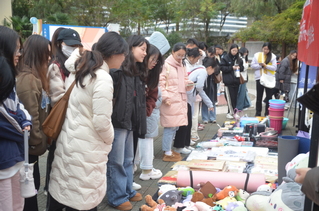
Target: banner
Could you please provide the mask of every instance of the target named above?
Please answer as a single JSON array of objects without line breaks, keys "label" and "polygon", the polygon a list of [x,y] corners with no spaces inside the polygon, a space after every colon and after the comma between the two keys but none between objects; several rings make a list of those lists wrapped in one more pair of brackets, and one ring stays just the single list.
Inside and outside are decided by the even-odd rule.
[{"label": "banner", "polygon": [[319,31],[318,33],[319,27],[319,0],[307,0],[304,5],[302,17],[300,24],[300,30],[298,42],[298,59],[303,62],[304,62],[308,65],[313,66],[319,66]]},{"label": "banner", "polygon": [[46,37],[47,39],[51,40],[53,34],[57,28],[62,27],[66,28],[70,28],[78,32],[81,38],[81,41],[84,48],[90,50],[93,44],[97,42],[100,37],[106,32],[109,31],[105,28],[101,27],[78,26],[64,25],[42,24],[42,36]]}]

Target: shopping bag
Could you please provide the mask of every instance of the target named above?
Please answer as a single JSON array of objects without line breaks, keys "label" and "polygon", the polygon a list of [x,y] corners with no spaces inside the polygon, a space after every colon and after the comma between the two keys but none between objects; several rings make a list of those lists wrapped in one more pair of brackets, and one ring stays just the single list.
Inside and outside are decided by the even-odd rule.
[{"label": "shopping bag", "polygon": [[265,74],[263,70],[262,73],[262,74],[260,78],[260,84],[264,86],[265,87],[270,88],[274,88],[276,84],[276,81],[274,76],[266,74],[266,72]]}]

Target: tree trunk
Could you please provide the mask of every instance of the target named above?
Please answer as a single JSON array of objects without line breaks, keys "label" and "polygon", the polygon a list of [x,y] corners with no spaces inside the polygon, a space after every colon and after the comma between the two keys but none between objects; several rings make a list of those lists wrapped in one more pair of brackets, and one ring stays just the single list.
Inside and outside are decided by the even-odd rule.
[{"label": "tree trunk", "polygon": [[282,51],[281,57],[283,60],[286,56],[286,43],[284,42],[282,42],[282,48],[281,53]]},{"label": "tree trunk", "polygon": [[138,22],[138,35],[140,35],[140,28],[141,30],[140,22]]},{"label": "tree trunk", "polygon": [[180,23],[178,21],[176,24],[176,32],[180,31],[179,30]]}]

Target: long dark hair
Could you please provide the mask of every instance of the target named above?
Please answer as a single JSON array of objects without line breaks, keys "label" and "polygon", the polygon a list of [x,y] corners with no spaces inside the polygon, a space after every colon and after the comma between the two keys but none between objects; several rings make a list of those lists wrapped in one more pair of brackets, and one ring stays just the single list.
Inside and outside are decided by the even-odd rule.
[{"label": "long dark hair", "polygon": [[[239,50],[239,54],[240,54],[242,58],[243,56],[245,60],[246,64],[248,61],[248,56],[249,52],[247,48],[243,47],[242,46]],[[245,57],[244,56],[244,53],[248,53],[247,54]]]},{"label": "long dark hair", "polygon": [[210,67],[215,68],[217,67],[217,62],[215,58],[206,57],[208,58],[203,61],[203,66],[205,66],[205,68],[212,66]]},{"label": "long dark hair", "polygon": [[14,87],[15,83],[15,78],[13,74],[12,75],[12,70],[5,57],[0,54],[0,65],[1,69],[0,74],[0,103],[1,105],[3,101],[8,98]]},{"label": "long dark hair", "polygon": [[147,53],[148,55],[149,43],[143,36],[139,35],[130,35],[132,36],[128,37],[127,42],[129,46],[129,52],[122,64],[121,68],[126,75],[133,76],[140,76],[140,77],[142,81],[146,81],[147,77],[147,72],[146,68],[145,63],[141,62],[136,62],[132,51],[133,47],[137,47],[142,46],[145,42],[147,46]]},{"label": "long dark hair", "polygon": [[0,26],[0,52],[1,50],[3,56],[6,58],[9,65],[11,69],[12,73],[14,77],[18,74],[18,72],[15,66],[14,61],[14,56],[16,53],[17,41],[19,41],[21,45],[20,48],[21,50],[22,46],[22,43],[20,38],[17,32],[9,28],[4,26]]},{"label": "long dark hair", "polygon": [[[24,52],[22,58],[22,64],[29,67],[32,71],[32,72],[36,77],[40,78],[42,85],[43,89],[48,93],[49,93],[49,82],[47,77],[48,61],[49,57],[51,56],[51,52],[49,51],[48,46],[51,46],[51,42],[42,36],[38,35],[32,35],[27,38],[27,39],[24,44]],[[23,69],[23,65],[21,68],[20,66],[20,71],[24,70]]]},{"label": "long dark hair", "polygon": [[149,70],[148,71],[147,81],[147,85],[149,89],[154,89],[158,86],[159,80],[159,76],[162,70],[162,67],[164,62],[163,57],[158,48],[151,44],[150,43],[148,53],[144,60],[144,62],[146,66],[147,67],[149,60],[152,55],[157,55],[158,57],[157,62],[153,69]]},{"label": "long dark hair", "polygon": [[291,55],[295,53],[297,53],[297,51],[295,50],[291,50],[293,51],[290,51],[289,57],[288,57],[290,65],[290,68],[293,73],[296,73],[297,71],[298,66],[297,65],[297,60],[298,62],[297,58],[293,59],[291,59]]},{"label": "long dark hair", "polygon": [[262,48],[266,46],[268,47],[269,51],[266,57],[265,64],[267,64],[271,61],[272,55],[272,47],[270,42],[265,42],[262,46]]},{"label": "long dark hair", "polygon": [[102,54],[98,51],[95,50],[91,51],[87,51],[83,52],[83,54],[75,63],[75,68],[77,69],[75,77],[76,84],[81,86],[81,88],[85,88],[85,84],[83,84],[83,81],[86,76],[90,74],[91,76],[91,81],[93,81],[96,77],[95,71],[101,67],[103,63],[103,59]]},{"label": "long dark hair", "polygon": [[92,50],[96,50],[100,52],[102,55],[104,60],[105,59],[109,58],[113,55],[119,54],[123,54],[127,55],[129,50],[127,42],[117,33],[115,32],[107,32],[102,35]]},{"label": "long dark hair", "polygon": [[57,56],[57,52],[59,48],[58,45],[58,41],[57,41],[60,31],[61,31],[66,28],[62,27],[60,27],[56,29],[53,34],[51,39],[52,47],[52,56],[51,60],[54,60]]},{"label": "long dark hair", "polygon": [[239,48],[237,44],[233,43],[234,44],[231,44],[228,54],[230,58],[234,59],[232,60],[237,60],[238,63],[239,53],[235,54],[237,55],[232,55],[231,52],[232,49],[237,48],[239,51]]},{"label": "long dark hair", "polygon": [[62,44],[63,40],[57,40],[60,32],[66,28],[60,27],[54,32],[54,33],[51,40],[52,40],[52,49],[53,57],[52,55],[51,63],[57,62],[62,71],[65,76],[69,76],[70,72],[66,69],[64,64],[68,57],[63,54],[62,49]]}]

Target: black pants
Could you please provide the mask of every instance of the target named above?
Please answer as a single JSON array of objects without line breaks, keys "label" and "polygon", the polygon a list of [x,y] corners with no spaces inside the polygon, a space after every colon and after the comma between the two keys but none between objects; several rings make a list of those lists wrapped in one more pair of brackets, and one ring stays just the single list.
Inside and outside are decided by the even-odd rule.
[{"label": "black pants", "polygon": [[[34,169],[33,174],[35,187],[38,192],[40,185],[40,177],[39,164],[38,159],[39,161],[39,156],[35,155],[29,155],[29,163],[34,163]],[[29,198],[25,198],[24,211],[38,211],[38,208],[37,195],[34,196]]]},{"label": "black pants", "polygon": [[[48,199],[46,211],[62,211],[62,210],[64,207],[66,211],[79,211],[77,210],[62,204],[57,201],[48,193],[47,201]],[[94,208],[89,210],[85,210],[88,211],[97,211],[97,207]]]},{"label": "black pants", "polygon": [[192,112],[190,104],[187,103],[188,111],[187,109],[188,125],[186,126],[180,126],[176,133],[175,137],[174,144],[173,146],[176,148],[183,148],[186,146],[190,146],[191,133],[192,123]]},{"label": "black pants", "polygon": [[[230,102],[232,106],[233,109],[235,109],[237,105],[237,98],[239,89],[239,85],[235,85],[231,86],[227,86],[229,92],[230,98]],[[228,106],[228,113],[234,114],[232,113],[235,111],[230,111]],[[225,95],[225,97],[228,103],[229,103],[229,99],[227,99],[227,95]]]},{"label": "black pants", "polygon": [[256,80],[256,90],[257,94],[256,99],[256,112],[255,116],[261,116],[262,108],[262,102],[264,90],[266,91],[266,96],[264,100],[264,101],[266,104],[265,111],[264,115],[267,116],[269,113],[268,109],[269,107],[269,100],[272,99],[272,96],[274,92],[274,90],[273,88],[269,88],[265,87],[264,86],[260,84],[260,80]]}]

